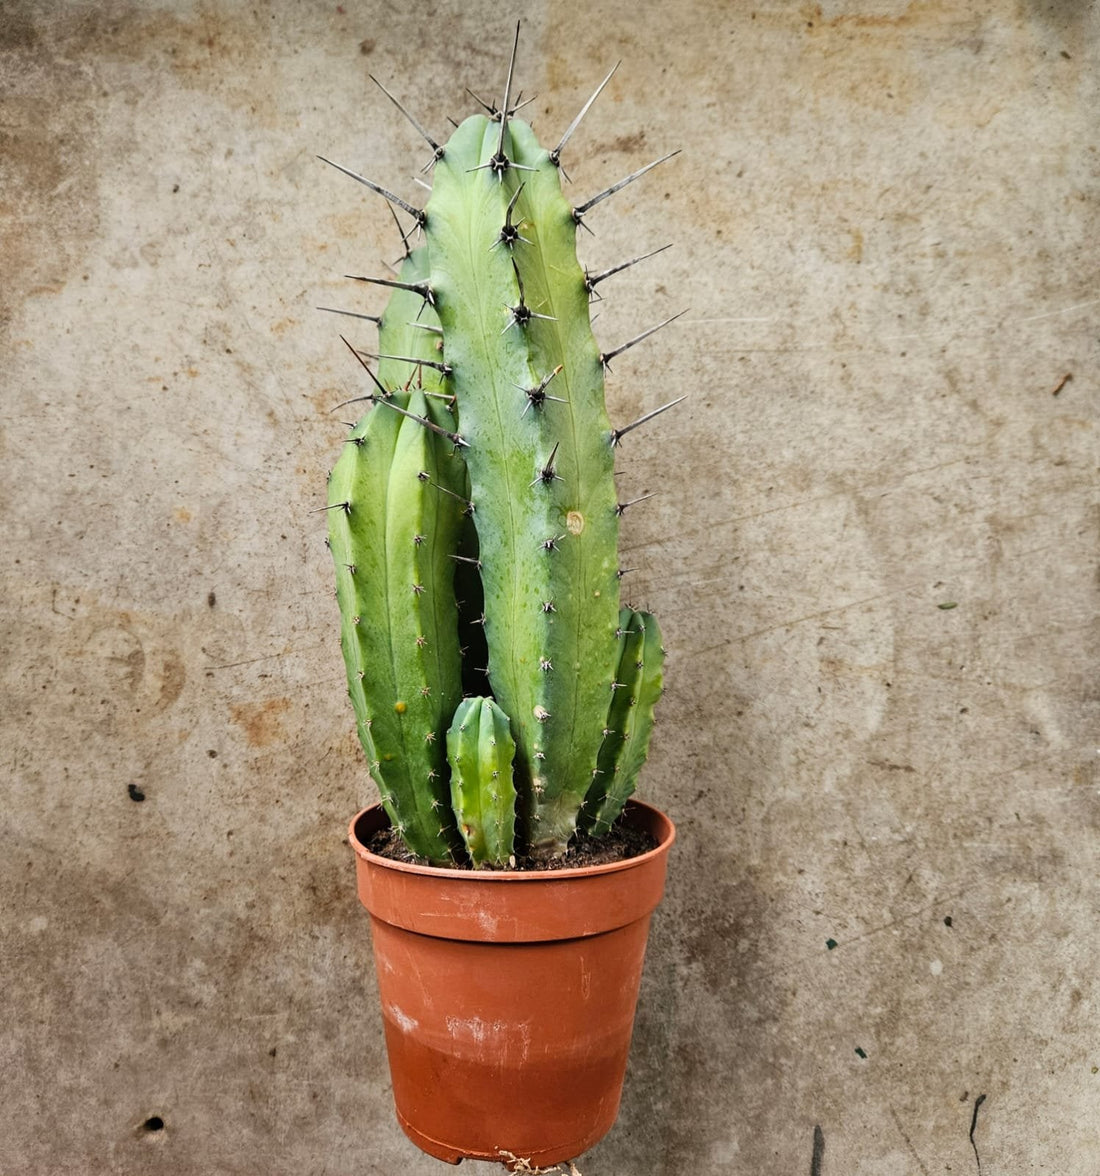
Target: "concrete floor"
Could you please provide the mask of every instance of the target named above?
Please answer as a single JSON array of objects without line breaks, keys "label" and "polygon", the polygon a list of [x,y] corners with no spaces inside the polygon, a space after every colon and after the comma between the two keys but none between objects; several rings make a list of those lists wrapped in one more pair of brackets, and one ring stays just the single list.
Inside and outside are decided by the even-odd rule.
[{"label": "concrete floor", "polygon": [[355,903],[345,821],[372,795],[346,706],[320,504],[344,430],[330,409],[361,386],[323,305],[382,306],[340,275],[374,270],[400,253],[385,205],[314,159],[326,153],[420,200],[411,178],[425,147],[366,77],[374,71],[437,133],[502,83],[512,19],[523,12],[519,75],[544,140],[555,140],[608,67],[624,61],[566,158],[579,199],[676,146],[684,153],[594,212],[583,258],[597,268],[673,239],[676,248],[614,280],[596,331],[610,345],[685,307],[688,315],[617,362],[608,395],[617,422],[683,392],[690,402],[623,446],[624,484],[660,496],[626,516],[630,598],[661,615],[671,670],[644,792],[681,827],[667,900],[655,922],[621,1123],[579,1164],[586,1176],[927,1176],[936,1172],[1092,1176],[1100,1170],[1100,828],[1098,630],[1098,8],[1075,0],[866,0],[862,3],[431,3],[7,2],[0,5],[2,283],[0,744],[3,762],[0,1169],[4,1176],[439,1173],[393,1123],[365,918]]}]

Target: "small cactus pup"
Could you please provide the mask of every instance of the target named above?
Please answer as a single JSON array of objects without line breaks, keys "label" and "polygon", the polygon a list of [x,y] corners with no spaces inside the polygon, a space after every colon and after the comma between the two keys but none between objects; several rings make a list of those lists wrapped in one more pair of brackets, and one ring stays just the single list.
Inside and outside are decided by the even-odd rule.
[{"label": "small cactus pup", "polygon": [[514,841],[516,792],[512,776],[515,745],[507,716],[490,697],[468,697],[460,703],[447,736],[447,752],[451,770],[451,798],[457,825],[473,864],[479,866],[486,864],[503,865],[514,859]]},{"label": "small cactus pup", "polygon": [[626,507],[615,491],[614,451],[628,433],[679,401],[666,404],[614,429],[605,408],[604,375],[614,357],[659,329],[653,326],[612,350],[601,350],[592,333],[590,305],[599,284],[652,252],[592,275],[577,261],[577,231],[590,209],[670,156],[663,157],[577,206],[562,191],[561,151],[611,73],[552,150],[543,146],[511,107],[518,24],[502,104],[467,118],[441,146],[388,94],[433,148],[431,196],[421,210],[353,171],[341,169],[412,216],[420,242],[394,278],[363,278],[393,291],[378,323],[377,353],[355,352],[367,372],[369,411],[353,429],[329,482],[329,540],[336,568],[345,660],[358,731],[392,824],[413,854],[430,862],[500,867],[522,855],[537,863],[563,856],[577,831],[598,836],[609,832],[634,788],[647,752],[662,680],[663,651],[655,618],[620,606],[619,519]]}]

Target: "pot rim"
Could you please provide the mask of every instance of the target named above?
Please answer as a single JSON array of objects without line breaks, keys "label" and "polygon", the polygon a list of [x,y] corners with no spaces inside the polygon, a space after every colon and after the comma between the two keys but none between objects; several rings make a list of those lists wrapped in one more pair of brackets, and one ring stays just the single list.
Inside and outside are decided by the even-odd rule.
[{"label": "pot rim", "polygon": [[483,882],[492,884],[545,882],[559,880],[564,881],[616,873],[635,868],[667,853],[676,838],[676,827],[670,818],[657,807],[631,797],[623,810],[649,819],[650,831],[659,843],[652,849],[621,861],[587,866],[550,869],[518,870],[476,870],[397,861],[372,853],[358,838],[355,827],[369,814],[380,812],[388,824],[388,819],[380,802],[370,805],[357,812],[349,824],[348,839],[356,855],[371,866],[424,877]]}]

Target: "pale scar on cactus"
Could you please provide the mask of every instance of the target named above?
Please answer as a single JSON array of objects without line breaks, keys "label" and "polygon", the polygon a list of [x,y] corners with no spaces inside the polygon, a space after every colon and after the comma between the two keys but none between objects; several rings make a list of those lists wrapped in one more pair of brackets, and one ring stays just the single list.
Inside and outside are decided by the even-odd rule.
[{"label": "pale scar on cactus", "polygon": [[370,377],[371,411],[355,426],[329,481],[329,520],[348,680],[358,731],[391,822],[413,853],[430,861],[504,865],[519,851],[538,860],[562,855],[578,827],[595,834],[608,832],[633,790],[647,753],[664,657],[654,617],[619,606],[618,519],[632,502],[619,502],[614,481],[614,451],[625,435],[679,401],[673,400],[616,430],[607,419],[603,379],[612,359],[672,319],[604,352],[592,335],[590,306],[599,284],[661,248],[593,274],[577,261],[576,231],[592,208],[669,157],[664,156],[578,206],[562,194],[561,152],[614,69],[551,151],[512,110],[513,45],[503,102],[463,121],[443,146],[386,91],[433,149],[431,197],[420,210],[350,169],[340,168],[410,215],[422,240],[394,278],[364,278],[393,290],[381,317],[348,312],[379,324],[378,352],[356,352]]}]

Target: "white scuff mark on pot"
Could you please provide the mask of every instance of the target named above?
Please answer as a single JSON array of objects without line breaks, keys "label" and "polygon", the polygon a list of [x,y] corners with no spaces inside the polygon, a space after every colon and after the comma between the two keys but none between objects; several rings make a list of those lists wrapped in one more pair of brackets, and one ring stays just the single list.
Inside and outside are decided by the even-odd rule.
[{"label": "white scuff mark on pot", "polygon": [[[446,1016],[446,1024],[451,1037],[456,1040],[465,1039],[481,1045],[485,1043],[490,1031],[490,1023],[477,1016],[466,1018],[451,1016]],[[492,1027],[498,1030],[502,1027],[503,1022],[492,1022]]]},{"label": "white scuff mark on pot", "polygon": [[486,933],[494,936],[498,929],[498,920],[494,913],[489,909],[481,908],[476,913],[476,920],[480,929]]},{"label": "white scuff mark on pot", "polygon": [[391,1003],[386,1006],[385,1011],[391,1018],[403,1031],[407,1033],[419,1027],[419,1022],[414,1018],[408,1015],[400,1008],[395,1004]]},{"label": "white scuff mark on pot", "polygon": [[473,1044],[483,1056],[491,1056],[501,1062],[525,1062],[529,1056],[531,1044],[531,1026],[529,1022],[514,1023],[500,1019],[490,1021],[477,1016],[467,1017],[447,1016],[446,1021],[447,1028],[453,1041]]},{"label": "white scuff mark on pot", "polygon": [[531,1027],[529,1023],[525,1022],[519,1027],[521,1035],[521,1051],[520,1062],[526,1062],[529,1056],[531,1047]]}]

